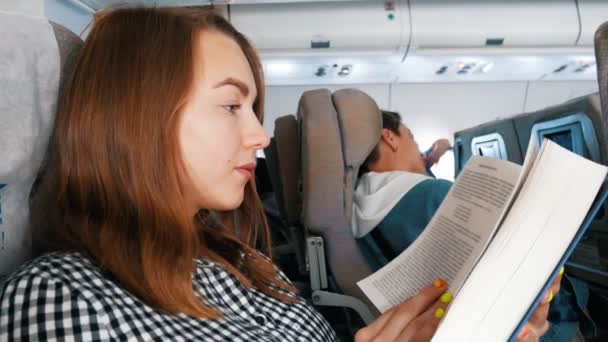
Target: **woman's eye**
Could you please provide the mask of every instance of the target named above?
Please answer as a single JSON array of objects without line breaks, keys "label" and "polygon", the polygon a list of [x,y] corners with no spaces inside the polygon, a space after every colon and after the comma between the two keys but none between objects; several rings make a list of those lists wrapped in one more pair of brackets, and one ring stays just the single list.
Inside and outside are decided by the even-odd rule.
[{"label": "woman's eye", "polygon": [[235,113],[239,108],[240,110],[241,105],[224,105],[223,108],[232,113]]}]

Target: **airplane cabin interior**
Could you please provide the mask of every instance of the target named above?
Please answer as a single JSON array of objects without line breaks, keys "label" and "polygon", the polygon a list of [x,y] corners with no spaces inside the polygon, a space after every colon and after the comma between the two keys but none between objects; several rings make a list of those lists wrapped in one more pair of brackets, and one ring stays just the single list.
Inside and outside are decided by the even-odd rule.
[{"label": "airplane cabin interior", "polygon": [[[357,329],[371,322],[379,313],[355,283],[372,273],[351,234],[352,201],[359,168],[377,142],[378,118],[357,122],[356,113],[383,109],[399,112],[423,152],[439,138],[447,138],[452,147],[431,170],[437,178],[454,181],[471,156],[485,156],[522,164],[529,142],[539,145],[546,138],[581,156],[608,166],[608,23],[608,2],[601,0],[544,0],[522,1],[492,0],[215,0],[143,0],[136,3],[147,6],[213,6],[252,41],[259,52],[263,65],[266,88],[264,127],[271,138],[270,145],[257,154],[256,184],[271,230],[274,258],[307,300],[319,309],[345,341],[352,339]],[[587,341],[608,341],[608,203],[604,204],[566,265],[566,274],[584,282],[590,290],[586,313],[595,323]],[[121,2],[112,0],[44,0],[20,1],[0,0],[0,12],[13,12],[28,16],[41,16],[64,28],[75,39],[86,40],[90,23],[97,11]],[[12,253],[10,233],[2,231],[1,253]],[[0,271],[5,278],[16,265],[3,265]]]}]

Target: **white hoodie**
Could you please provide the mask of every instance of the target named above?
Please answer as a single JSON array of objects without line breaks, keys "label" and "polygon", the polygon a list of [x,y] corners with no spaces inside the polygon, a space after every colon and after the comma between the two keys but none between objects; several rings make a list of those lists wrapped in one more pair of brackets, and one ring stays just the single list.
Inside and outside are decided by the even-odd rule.
[{"label": "white hoodie", "polygon": [[360,238],[364,236],[374,229],[388,214],[405,194],[418,184],[427,179],[432,179],[425,175],[402,171],[393,171],[389,172],[369,172],[363,175],[359,180],[354,193],[352,219],[352,231],[355,238]]}]

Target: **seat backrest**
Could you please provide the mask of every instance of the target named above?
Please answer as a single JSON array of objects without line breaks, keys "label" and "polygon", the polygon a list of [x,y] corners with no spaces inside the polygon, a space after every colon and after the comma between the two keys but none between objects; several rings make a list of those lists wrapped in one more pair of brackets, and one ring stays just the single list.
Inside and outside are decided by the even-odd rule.
[{"label": "seat backrest", "polygon": [[608,156],[608,148],[605,127],[598,94],[594,93],[574,99],[558,105],[549,107],[530,113],[521,114],[513,118],[522,151],[526,150],[531,137],[537,142],[541,142],[541,137],[547,137],[559,143],[565,141],[566,136],[573,142],[566,147],[596,162],[604,162]]},{"label": "seat backrest", "polygon": [[487,155],[483,152],[490,150],[491,157],[496,157],[517,163],[522,165],[522,151],[521,151],[512,119],[502,119],[504,120],[495,121],[460,131],[455,133],[454,140],[455,175],[457,175],[472,155]]},{"label": "seat backrest", "polygon": [[373,307],[355,283],[372,273],[354,238],[351,229],[351,219],[354,188],[359,168],[379,141],[382,127],[380,110],[373,99],[361,91],[354,89],[343,89],[332,93],[325,89],[306,91],[300,99],[297,115],[301,125],[302,161],[302,221],[305,227],[312,232],[323,236],[325,242],[327,263],[333,276],[343,293],[362,299],[373,311]]},{"label": "seat backrest", "polygon": [[265,150],[266,155],[275,193],[280,211],[287,224],[291,226],[299,225],[300,220],[301,204],[300,181],[301,177],[300,168],[300,135],[298,127],[298,123],[294,115],[287,115],[278,118],[275,122],[274,136],[271,140],[270,144]]},{"label": "seat backrest", "polygon": [[48,22],[45,18],[29,17],[11,13],[0,12],[0,161],[0,184],[4,184],[0,190],[0,277],[8,274],[30,257],[31,247],[28,201],[32,185],[39,172],[47,147],[52,128],[60,86],[71,73],[82,42],[77,36],[59,25]]}]

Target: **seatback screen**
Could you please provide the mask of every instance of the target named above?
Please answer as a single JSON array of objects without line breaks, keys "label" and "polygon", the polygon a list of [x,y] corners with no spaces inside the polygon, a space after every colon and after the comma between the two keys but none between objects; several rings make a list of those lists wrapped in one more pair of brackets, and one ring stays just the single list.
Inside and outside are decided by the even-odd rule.
[{"label": "seatback screen", "polygon": [[546,134],[543,136],[549,139],[563,147],[571,151],[574,151],[573,148],[572,131],[569,129],[563,131]]}]

